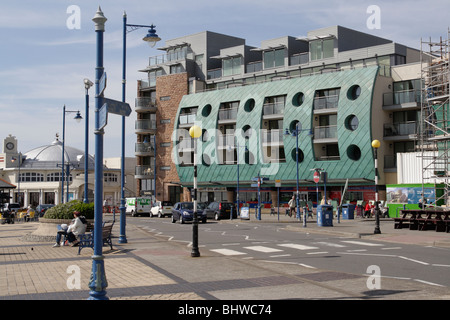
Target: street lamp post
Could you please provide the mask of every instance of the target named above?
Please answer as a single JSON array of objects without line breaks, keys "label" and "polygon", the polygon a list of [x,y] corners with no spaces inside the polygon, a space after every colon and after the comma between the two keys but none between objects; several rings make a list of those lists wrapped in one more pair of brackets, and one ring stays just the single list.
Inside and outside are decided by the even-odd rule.
[{"label": "street lamp post", "polygon": [[194,125],[189,129],[189,134],[193,140],[194,146],[194,156],[193,158],[194,166],[193,189],[194,187],[193,198],[194,213],[193,222],[193,241],[192,246],[191,257],[199,257],[200,254],[198,246],[198,225],[197,202],[197,139],[201,136],[202,132],[201,127]]},{"label": "street lamp post", "polygon": [[[123,52],[122,75],[122,102],[126,102],[126,35],[128,33],[141,28],[149,28],[149,32],[142,40],[147,42],[153,47],[160,39],[156,33],[155,26],[153,25],[149,26],[143,25],[139,25],[127,24],[127,15],[124,11],[123,18]],[[120,232],[118,243],[127,243],[126,232],[126,224],[125,189],[125,116],[122,116],[122,126],[121,149],[121,197],[119,210],[120,210]],[[156,185],[156,179],[153,186],[155,190]],[[156,190],[153,191],[154,196],[156,196]],[[154,170],[156,171],[156,166]]]},{"label": "street lamp post", "polygon": [[89,202],[88,195],[88,176],[89,172],[88,170],[89,160],[88,162],[89,154],[89,146],[88,148],[89,142],[88,136],[89,130],[89,95],[88,91],[93,85],[93,84],[89,79],[85,78],[84,80],[85,90],[85,143],[84,166],[85,183],[84,190],[84,203],[88,203]]},{"label": "street lamp post", "polygon": [[[297,213],[296,217],[299,221],[300,219],[299,196],[299,155],[298,138],[301,132],[304,131],[309,131],[311,136],[311,131],[308,129],[299,129],[300,123],[301,122],[297,122],[295,126],[295,129],[290,130],[286,128],[285,133],[285,135],[289,135],[297,137],[296,138],[296,192],[297,196],[296,199]],[[303,217],[303,227],[306,227],[306,218],[307,216],[306,211],[304,208]]]},{"label": "street lamp post", "polygon": [[[62,148],[62,163],[61,168],[62,166],[61,179],[61,203],[64,203],[64,191],[65,171],[65,117],[66,113],[76,113],[76,116],[73,118],[79,123],[82,119],[81,115],[79,110],[77,111],[66,110],[66,106],[64,104],[63,109],[63,127]],[[67,189],[66,200],[67,203],[68,201],[69,193]],[[67,179],[69,178],[68,176]]]},{"label": "street lamp post", "polygon": [[21,205],[20,186],[21,176],[20,169],[22,161],[22,155],[23,154],[19,153],[19,157],[17,158],[14,157],[10,160],[14,163],[16,161],[18,161],[18,180],[17,178],[18,185],[17,202]]},{"label": "street lamp post", "polygon": [[105,29],[105,23],[107,19],[99,7],[93,19],[92,19],[95,24],[96,40],[96,58],[95,89],[96,93],[95,100],[95,185],[94,210],[95,217],[94,228],[94,254],[92,257],[92,271],[89,284],[90,292],[89,300],[109,300],[106,294],[107,283],[104,265],[104,258],[102,254],[102,248],[103,244],[102,237],[102,228],[103,210],[102,206],[103,186],[103,140],[104,130],[100,126],[100,108],[102,107],[103,97],[100,93],[100,80],[104,72],[103,63],[103,37]]},{"label": "street lamp post", "polygon": [[373,140],[371,144],[374,152],[375,170],[375,186],[376,190],[375,195],[375,209],[376,225],[374,230],[374,234],[381,234],[380,226],[379,213],[380,213],[379,206],[379,200],[378,195],[379,197],[378,178],[378,167],[377,154],[377,150],[380,146],[380,141],[378,140]]}]

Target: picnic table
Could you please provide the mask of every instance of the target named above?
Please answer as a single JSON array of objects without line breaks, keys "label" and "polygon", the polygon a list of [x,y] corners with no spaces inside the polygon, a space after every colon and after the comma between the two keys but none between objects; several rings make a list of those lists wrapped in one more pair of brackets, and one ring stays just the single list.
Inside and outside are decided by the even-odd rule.
[{"label": "picnic table", "polygon": [[450,232],[450,211],[434,210],[417,210],[400,210],[400,217],[393,218],[395,222],[394,227],[396,229],[408,228],[411,230],[420,230],[418,231],[434,230],[437,232]]}]

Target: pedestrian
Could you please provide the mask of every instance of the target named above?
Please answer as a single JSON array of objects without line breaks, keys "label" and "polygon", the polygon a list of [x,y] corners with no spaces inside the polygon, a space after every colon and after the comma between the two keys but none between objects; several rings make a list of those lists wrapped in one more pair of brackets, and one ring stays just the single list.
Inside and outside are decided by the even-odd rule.
[{"label": "pedestrian", "polygon": [[370,217],[373,210],[374,206],[369,203],[371,202],[367,202],[367,203],[364,210],[364,217],[370,218],[368,217]]},{"label": "pedestrian", "polygon": [[296,204],[295,203],[295,196],[292,196],[292,197],[288,203],[290,209],[289,214],[290,217],[292,217],[292,213],[294,212],[295,213]]},{"label": "pedestrian", "polygon": [[77,235],[84,234],[86,230],[87,222],[84,216],[81,216],[81,212],[75,211],[73,213],[74,217],[69,226],[65,225],[58,225],[58,230],[56,238],[56,242],[53,247],[59,247],[60,245],[61,239],[63,235],[67,238],[68,242],[73,246],[77,246],[79,242],[77,239]]}]

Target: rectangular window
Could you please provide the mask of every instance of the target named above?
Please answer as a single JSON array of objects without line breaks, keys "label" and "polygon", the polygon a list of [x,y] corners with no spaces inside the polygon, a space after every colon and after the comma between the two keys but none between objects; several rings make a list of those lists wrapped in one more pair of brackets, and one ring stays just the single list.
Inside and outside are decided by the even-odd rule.
[{"label": "rectangular window", "polygon": [[284,66],[285,64],[284,60],[285,56],[285,49],[283,48],[281,49],[266,51],[264,53],[264,69],[268,69],[271,68]]},{"label": "rectangular window", "polygon": [[239,74],[241,73],[241,57],[234,57],[227,59],[223,59],[223,76],[229,76]]},{"label": "rectangular window", "polygon": [[311,61],[323,59],[330,58],[334,56],[334,39],[321,39],[319,40],[315,40],[310,42],[310,47]]}]

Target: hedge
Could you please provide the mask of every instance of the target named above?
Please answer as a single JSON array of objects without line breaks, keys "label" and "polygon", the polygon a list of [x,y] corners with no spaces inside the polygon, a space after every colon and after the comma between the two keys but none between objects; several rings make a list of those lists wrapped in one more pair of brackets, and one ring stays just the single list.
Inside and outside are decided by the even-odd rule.
[{"label": "hedge", "polygon": [[63,204],[59,204],[54,207],[48,209],[44,215],[44,218],[51,219],[73,219],[73,212],[78,211],[87,219],[94,219],[94,203],[85,203],[79,200],[74,200]]}]

